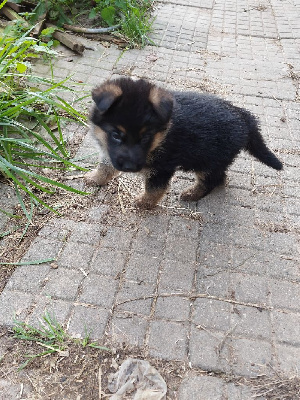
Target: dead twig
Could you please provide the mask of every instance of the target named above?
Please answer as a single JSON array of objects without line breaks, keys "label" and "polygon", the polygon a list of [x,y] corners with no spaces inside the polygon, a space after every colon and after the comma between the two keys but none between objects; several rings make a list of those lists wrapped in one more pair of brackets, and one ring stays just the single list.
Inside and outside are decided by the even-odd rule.
[{"label": "dead twig", "polygon": [[161,297],[163,298],[170,297],[183,297],[189,299],[190,301],[194,300],[198,298],[206,298],[206,299],[222,301],[227,303],[251,307],[259,309],[269,310],[273,310],[273,307],[270,306],[253,303],[244,302],[226,298],[222,298],[220,297],[207,294],[201,294],[181,293],[160,293],[162,294],[157,294],[140,297],[137,298],[127,299],[117,303],[116,306],[117,306],[131,302],[135,301]]}]

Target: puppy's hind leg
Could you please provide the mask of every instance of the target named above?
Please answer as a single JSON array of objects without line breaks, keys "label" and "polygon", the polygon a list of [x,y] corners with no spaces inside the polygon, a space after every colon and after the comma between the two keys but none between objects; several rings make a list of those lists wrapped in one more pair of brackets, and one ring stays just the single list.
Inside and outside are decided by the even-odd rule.
[{"label": "puppy's hind leg", "polygon": [[204,173],[202,172],[196,172],[196,184],[182,192],[180,198],[183,201],[197,201],[204,197],[208,194],[216,187],[223,184],[225,181],[226,176],[225,171],[221,170],[222,171],[213,171]]},{"label": "puppy's hind leg", "polygon": [[85,174],[84,178],[87,185],[92,186],[102,186],[108,183],[114,176],[118,175],[119,171],[118,171],[108,162],[104,161],[100,162],[97,168]]}]

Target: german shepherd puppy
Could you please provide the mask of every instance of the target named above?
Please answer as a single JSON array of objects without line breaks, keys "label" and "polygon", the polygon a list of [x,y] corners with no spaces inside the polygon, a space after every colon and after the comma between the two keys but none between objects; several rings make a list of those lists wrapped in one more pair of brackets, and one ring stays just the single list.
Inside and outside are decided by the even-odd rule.
[{"label": "german shepherd puppy", "polygon": [[93,132],[103,150],[103,156],[98,168],[86,174],[85,178],[88,184],[97,185],[104,185],[120,171],[131,172],[142,172],[145,177],[145,193],[136,200],[136,205],[142,208],[149,209],[154,208],[166,191],[170,180],[177,169],[196,172],[196,183],[181,194],[181,199],[185,201],[196,201],[207,195],[217,186],[224,182],[226,170],[241,150],[246,150],[264,164],[277,170],[282,170],[282,164],[267,147],[261,135],[258,121],[249,111],[235,106],[229,102],[208,94],[201,94],[190,92],[171,92],[142,79],[134,81],[130,78],[119,78],[119,79],[107,81],[92,91],[92,97],[95,103],[90,116]]}]

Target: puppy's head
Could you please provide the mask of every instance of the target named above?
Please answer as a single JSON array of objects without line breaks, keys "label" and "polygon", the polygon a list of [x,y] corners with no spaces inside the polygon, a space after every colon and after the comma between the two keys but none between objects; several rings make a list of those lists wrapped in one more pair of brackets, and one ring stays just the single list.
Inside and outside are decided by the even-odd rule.
[{"label": "puppy's head", "polygon": [[92,92],[92,97],[95,103],[91,116],[91,121],[99,129],[95,129],[96,137],[98,132],[100,142],[105,145],[113,165],[117,170],[135,172],[139,171],[146,166],[146,161],[148,154],[160,145],[164,138],[167,132],[167,127],[171,117],[173,106],[173,96],[168,92],[142,79],[135,81],[129,78],[121,78],[116,80],[108,81],[96,88]]}]

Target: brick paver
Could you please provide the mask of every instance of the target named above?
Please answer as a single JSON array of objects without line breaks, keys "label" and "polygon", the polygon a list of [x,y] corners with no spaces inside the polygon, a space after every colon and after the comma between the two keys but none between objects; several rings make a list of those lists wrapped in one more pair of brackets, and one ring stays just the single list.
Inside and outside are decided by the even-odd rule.
[{"label": "brick paver", "polygon": [[[247,154],[241,154],[229,170],[226,187],[218,189],[196,204],[186,204],[178,201],[178,195],[193,179],[191,174],[176,173],[169,193],[156,213],[136,214],[131,204],[126,210],[115,206],[123,186],[114,193],[114,205],[104,200],[107,187],[100,190],[97,204],[93,204],[79,222],[74,219],[54,218],[41,230],[23,258],[29,265],[17,268],[0,297],[0,324],[12,324],[13,314],[34,323],[46,308],[53,311],[74,336],[83,336],[88,330],[94,338],[101,338],[105,331],[114,341],[147,347],[150,356],[168,360],[178,360],[205,371],[253,377],[263,373],[272,373],[272,368],[279,368],[284,375],[299,374],[300,284],[300,245],[299,132],[300,0],[272,0],[260,3],[251,0],[197,1],[170,0],[157,2],[153,39],[159,45],[125,51],[93,43],[94,51],[86,49],[84,57],[72,56],[73,63],[62,57],[56,62],[55,74],[62,78],[74,72],[73,81],[84,81],[86,91],[110,77],[125,75],[149,78],[169,88],[213,92],[251,110],[260,117],[263,133],[269,145],[284,163],[284,170],[278,173],[257,162]],[[179,399],[247,400],[251,397],[250,388],[230,384],[217,377],[192,376],[183,381],[178,391]],[[77,154],[83,165],[89,168],[96,163],[97,157],[93,139],[87,134]],[[53,269],[50,264],[30,265],[30,260],[56,257],[58,269]],[[126,177],[129,187],[136,193],[141,184],[133,177]],[[74,183],[82,186],[82,180]]]}]

